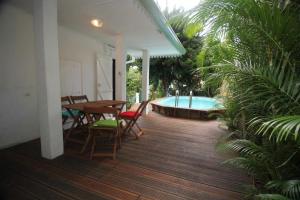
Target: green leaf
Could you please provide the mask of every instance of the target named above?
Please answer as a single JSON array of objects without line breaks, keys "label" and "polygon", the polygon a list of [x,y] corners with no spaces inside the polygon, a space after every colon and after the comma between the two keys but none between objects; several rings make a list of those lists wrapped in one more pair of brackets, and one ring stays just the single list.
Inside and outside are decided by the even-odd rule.
[{"label": "green leaf", "polygon": [[278,194],[261,194],[254,196],[257,198],[255,199],[264,200],[292,200],[290,199],[285,197],[285,196]]}]

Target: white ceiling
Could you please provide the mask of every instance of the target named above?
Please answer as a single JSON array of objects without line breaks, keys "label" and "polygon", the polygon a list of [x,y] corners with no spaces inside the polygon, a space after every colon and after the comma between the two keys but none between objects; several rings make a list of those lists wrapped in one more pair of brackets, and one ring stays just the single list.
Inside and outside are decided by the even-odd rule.
[{"label": "white ceiling", "polygon": [[[98,38],[111,45],[114,46],[115,36],[120,33],[124,36],[128,52],[136,56],[141,56],[141,49],[148,49],[151,56],[175,55],[179,54],[175,47],[172,45],[160,31],[146,11],[142,6],[138,0],[58,0],[58,19],[60,24],[87,35]],[[101,19],[104,23],[102,28],[98,29],[90,25],[90,20],[96,18]]]}]

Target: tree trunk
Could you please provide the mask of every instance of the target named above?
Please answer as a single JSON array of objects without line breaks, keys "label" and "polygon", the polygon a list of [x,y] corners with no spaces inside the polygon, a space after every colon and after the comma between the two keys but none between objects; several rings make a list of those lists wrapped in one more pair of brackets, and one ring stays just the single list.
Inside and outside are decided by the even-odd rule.
[{"label": "tree trunk", "polygon": [[167,82],[168,81],[162,80],[163,89],[164,95],[165,96],[167,96],[168,92],[168,86],[169,86]]}]

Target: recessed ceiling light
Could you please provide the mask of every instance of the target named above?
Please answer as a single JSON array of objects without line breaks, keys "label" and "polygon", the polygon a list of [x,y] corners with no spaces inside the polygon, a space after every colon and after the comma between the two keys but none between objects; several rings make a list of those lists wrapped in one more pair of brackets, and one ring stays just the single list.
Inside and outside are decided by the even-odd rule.
[{"label": "recessed ceiling light", "polygon": [[91,24],[96,27],[99,28],[101,28],[103,26],[103,22],[101,20],[97,19],[93,19],[92,21],[91,19]]}]

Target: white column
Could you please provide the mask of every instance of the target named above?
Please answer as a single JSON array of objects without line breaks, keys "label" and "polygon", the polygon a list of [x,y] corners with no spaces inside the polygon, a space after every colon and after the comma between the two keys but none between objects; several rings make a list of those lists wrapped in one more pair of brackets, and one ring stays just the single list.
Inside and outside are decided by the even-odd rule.
[{"label": "white column", "polygon": [[126,51],[124,41],[124,39],[122,35],[118,35],[116,38],[116,92],[116,100],[126,100]]},{"label": "white column", "polygon": [[36,50],[37,70],[38,102],[39,118],[39,122],[41,145],[41,150],[43,158],[52,159],[63,154],[63,143],[62,126],[61,113],[60,90],[60,77],[58,49],[58,41],[57,8],[57,0],[34,0],[34,22]]},{"label": "white column", "polygon": [[[142,100],[145,101],[149,99],[149,76],[150,60],[149,51],[147,50],[143,50],[142,63]],[[149,111],[147,107],[145,110],[145,114],[148,114]]]}]

